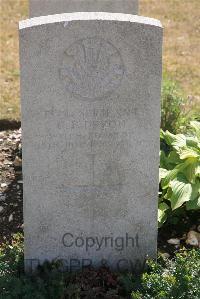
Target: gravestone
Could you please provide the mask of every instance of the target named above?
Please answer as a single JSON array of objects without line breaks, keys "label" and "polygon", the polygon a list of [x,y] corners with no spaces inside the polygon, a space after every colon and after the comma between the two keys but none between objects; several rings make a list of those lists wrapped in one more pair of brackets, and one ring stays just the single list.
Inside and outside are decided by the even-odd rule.
[{"label": "gravestone", "polygon": [[123,13],[132,14],[138,14],[138,0],[29,0],[30,12],[30,17],[34,17],[48,15],[63,13],[78,12],[84,11],[85,12],[91,12],[95,11],[104,12]]},{"label": "gravestone", "polygon": [[138,271],[142,267],[147,255],[155,258],[157,245],[157,205],[159,153],[160,102],[162,47],[162,28],[160,22],[154,19],[124,14],[96,13],[90,12],[55,15],[30,19],[20,22],[20,52],[23,152],[24,202],[25,256],[27,269],[45,260],[61,259],[67,270],[78,270],[87,265],[98,267],[106,264],[112,268],[120,271],[125,269]]}]

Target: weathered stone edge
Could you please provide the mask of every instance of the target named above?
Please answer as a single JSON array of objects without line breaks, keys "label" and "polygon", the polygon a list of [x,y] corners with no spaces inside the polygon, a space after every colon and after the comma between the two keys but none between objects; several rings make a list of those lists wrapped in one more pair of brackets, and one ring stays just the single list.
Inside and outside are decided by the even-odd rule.
[{"label": "weathered stone edge", "polygon": [[59,14],[44,16],[36,17],[24,20],[19,22],[19,30],[21,30],[27,28],[36,26],[40,26],[46,24],[66,22],[76,21],[91,20],[98,20],[127,22],[144,24],[152,26],[159,27],[163,28],[161,23],[159,20],[152,18],[145,17],[136,15],[117,13],[97,12],[76,12],[74,13],[69,13]]}]

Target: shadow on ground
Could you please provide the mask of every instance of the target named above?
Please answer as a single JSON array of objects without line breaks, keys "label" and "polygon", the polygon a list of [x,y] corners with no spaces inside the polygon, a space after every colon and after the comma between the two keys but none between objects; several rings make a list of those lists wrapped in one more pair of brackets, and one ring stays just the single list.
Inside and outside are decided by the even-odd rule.
[{"label": "shadow on ground", "polygon": [[21,127],[21,123],[20,121],[12,120],[4,119],[0,119],[0,131],[11,130],[15,130],[20,128]]},{"label": "shadow on ground", "polygon": [[17,131],[6,131],[1,133],[0,140],[1,140],[0,145],[0,242],[7,240],[9,241],[14,233],[21,232],[23,231],[23,186],[22,175],[21,154],[21,150],[19,150],[21,143],[21,134]]},{"label": "shadow on ground", "polygon": [[[1,195],[0,207],[2,209],[0,221],[0,242],[1,242],[6,239],[7,240],[11,240],[11,238],[14,233],[21,232],[23,231],[23,210],[22,189],[21,184],[18,184],[18,179],[19,181],[20,177],[16,177],[9,185],[7,189]],[[17,189],[17,187],[19,188],[21,189]]]}]

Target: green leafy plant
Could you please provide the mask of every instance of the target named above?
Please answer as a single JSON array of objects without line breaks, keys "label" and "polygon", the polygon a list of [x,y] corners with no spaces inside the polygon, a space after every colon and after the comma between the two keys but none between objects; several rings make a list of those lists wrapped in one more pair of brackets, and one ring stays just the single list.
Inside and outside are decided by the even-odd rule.
[{"label": "green leafy plant", "polygon": [[23,236],[19,233],[14,235],[11,243],[7,242],[1,245],[0,250],[0,278],[5,277],[8,275],[18,275],[19,272],[22,271],[23,267]]},{"label": "green leafy plant", "polygon": [[180,253],[172,260],[164,259],[160,256],[158,262],[148,261],[148,270],[140,276],[136,276],[131,273],[120,274],[112,272],[106,268],[102,268],[98,270],[88,268],[81,272],[73,273],[65,273],[60,271],[60,263],[57,261],[51,263],[47,262],[38,268],[36,275],[25,275],[23,268],[23,236],[18,234],[13,237],[12,243],[6,243],[0,246],[0,299],[69,299],[92,298],[130,298],[130,293],[133,299],[151,299],[155,298],[164,299],[178,298],[187,299],[196,299],[200,298],[200,250],[184,251]]},{"label": "green leafy plant", "polygon": [[159,258],[158,263],[151,261],[148,262],[149,267],[149,271],[142,275],[141,280],[139,287],[132,292],[131,297],[133,299],[170,299],[174,298],[189,299],[200,299],[200,287],[199,289],[200,281],[200,250],[193,250],[188,252],[186,251],[176,254],[176,257],[172,260],[165,259]]},{"label": "green leafy plant", "polygon": [[181,134],[174,135],[168,131],[165,132],[161,130],[161,139],[163,150],[161,150],[160,157],[160,191],[158,215],[159,227],[166,221],[169,212],[181,208],[184,204],[187,210],[194,210],[200,208],[200,122],[196,121],[192,121],[190,124],[187,135]]},{"label": "green leafy plant", "polygon": [[168,130],[173,133],[178,133],[176,132],[180,131],[181,126],[184,126],[187,120],[186,112],[185,111],[184,106],[186,102],[186,101],[180,90],[175,82],[165,78],[163,81],[162,87],[161,120],[161,127],[164,131]]}]

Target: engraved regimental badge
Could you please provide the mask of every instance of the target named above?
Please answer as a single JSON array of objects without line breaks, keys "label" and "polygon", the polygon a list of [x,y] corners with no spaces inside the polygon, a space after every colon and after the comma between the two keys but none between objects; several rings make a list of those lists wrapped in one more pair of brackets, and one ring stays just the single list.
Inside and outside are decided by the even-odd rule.
[{"label": "engraved regimental badge", "polygon": [[82,99],[91,100],[100,100],[108,96],[118,88],[123,77],[124,71],[124,65],[119,50],[109,42],[101,38],[92,37],[94,38],[87,38],[76,41],[70,47],[66,49],[63,55],[62,65],[60,71],[60,75],[67,91]]}]

